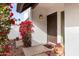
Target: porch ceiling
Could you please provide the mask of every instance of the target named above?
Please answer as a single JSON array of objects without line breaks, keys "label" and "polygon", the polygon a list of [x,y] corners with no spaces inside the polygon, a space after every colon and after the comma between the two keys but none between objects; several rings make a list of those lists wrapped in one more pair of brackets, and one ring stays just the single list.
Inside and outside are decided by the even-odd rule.
[{"label": "porch ceiling", "polygon": [[64,8],[64,3],[39,3],[37,7],[39,7],[47,9],[55,9],[60,8]]}]

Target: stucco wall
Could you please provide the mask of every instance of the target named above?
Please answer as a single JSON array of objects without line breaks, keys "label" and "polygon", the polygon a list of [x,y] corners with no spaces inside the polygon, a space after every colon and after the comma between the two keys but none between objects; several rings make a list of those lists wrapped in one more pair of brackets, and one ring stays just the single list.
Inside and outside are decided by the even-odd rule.
[{"label": "stucco wall", "polygon": [[[46,16],[47,14],[47,10],[46,10],[43,8],[36,7],[33,11],[32,9],[32,18],[34,26],[33,29],[34,29],[34,33],[32,33],[32,41],[33,39],[32,44],[33,42],[32,46],[33,45],[43,44],[47,43],[47,20],[46,22],[47,18]],[[43,15],[43,19],[39,19],[39,15],[42,14]],[[37,42],[38,43],[34,43],[35,42],[33,41]]]},{"label": "stucco wall", "polygon": [[79,56],[79,4],[65,4],[65,55],[72,56]]}]

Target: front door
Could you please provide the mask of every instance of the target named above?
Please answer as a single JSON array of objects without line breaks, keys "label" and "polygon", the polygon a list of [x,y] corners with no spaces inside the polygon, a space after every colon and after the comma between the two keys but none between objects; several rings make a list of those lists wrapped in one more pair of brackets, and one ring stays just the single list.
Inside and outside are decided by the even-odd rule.
[{"label": "front door", "polygon": [[47,32],[48,38],[48,42],[51,42],[56,43],[57,41],[57,12],[53,13],[47,16]]}]

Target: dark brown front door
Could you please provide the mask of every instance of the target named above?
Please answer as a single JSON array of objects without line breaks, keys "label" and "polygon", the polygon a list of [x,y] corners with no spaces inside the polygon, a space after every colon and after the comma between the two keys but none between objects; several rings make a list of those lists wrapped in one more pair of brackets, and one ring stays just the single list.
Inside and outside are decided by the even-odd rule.
[{"label": "dark brown front door", "polygon": [[47,16],[47,30],[48,38],[48,42],[52,42],[55,43],[57,42],[57,12],[53,13]]}]

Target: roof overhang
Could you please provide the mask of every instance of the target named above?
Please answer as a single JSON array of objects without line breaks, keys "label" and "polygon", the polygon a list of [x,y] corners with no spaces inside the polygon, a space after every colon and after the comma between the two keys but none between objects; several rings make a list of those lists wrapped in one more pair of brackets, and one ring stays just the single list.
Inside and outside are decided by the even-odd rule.
[{"label": "roof overhang", "polygon": [[18,3],[17,6],[17,12],[21,13],[22,12],[30,7],[32,7],[33,10],[38,4],[39,3]]}]

